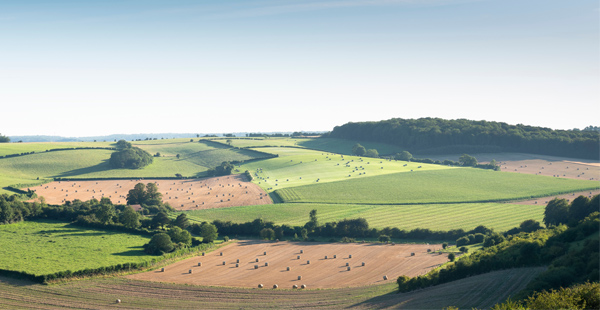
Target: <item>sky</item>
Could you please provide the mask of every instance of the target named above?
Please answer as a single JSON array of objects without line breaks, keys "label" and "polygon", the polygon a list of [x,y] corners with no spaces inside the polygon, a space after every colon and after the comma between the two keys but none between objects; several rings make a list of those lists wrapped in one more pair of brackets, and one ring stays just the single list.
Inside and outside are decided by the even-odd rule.
[{"label": "sky", "polygon": [[141,133],[190,133],[328,131],[347,122],[376,121],[394,118],[438,117],[448,119],[465,118],[566,129],[600,125],[600,13],[598,1],[584,0],[277,0],[164,0],[1,0],[0,8],[0,135],[57,135],[73,137]]}]

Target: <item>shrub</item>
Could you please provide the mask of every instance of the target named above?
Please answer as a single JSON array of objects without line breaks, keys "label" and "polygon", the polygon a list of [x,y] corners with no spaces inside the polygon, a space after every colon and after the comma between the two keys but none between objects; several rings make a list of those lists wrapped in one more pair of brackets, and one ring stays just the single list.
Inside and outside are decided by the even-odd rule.
[{"label": "shrub", "polygon": [[149,243],[144,245],[144,251],[149,254],[155,255],[159,255],[170,252],[175,248],[171,240],[170,236],[165,233],[158,233],[153,236]]}]

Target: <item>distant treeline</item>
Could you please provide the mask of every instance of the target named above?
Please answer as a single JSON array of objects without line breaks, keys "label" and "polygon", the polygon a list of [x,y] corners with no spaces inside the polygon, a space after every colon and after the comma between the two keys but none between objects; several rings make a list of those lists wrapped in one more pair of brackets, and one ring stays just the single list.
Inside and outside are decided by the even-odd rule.
[{"label": "distant treeline", "polygon": [[600,159],[600,132],[593,130],[554,130],[549,128],[521,125],[511,125],[500,122],[476,121],[463,119],[447,120],[436,118],[404,119],[396,118],[388,120],[373,122],[348,123],[341,126],[337,126],[329,133],[322,137],[337,138],[386,143],[403,147],[412,153],[425,154],[470,153],[483,152],[518,152],[592,159]]},{"label": "distant treeline", "polygon": [[[63,148],[49,149],[44,152],[48,152],[61,151],[71,150],[75,150],[94,149],[98,149],[115,150],[115,148],[107,147],[74,147],[72,148]],[[30,151],[32,152],[26,152],[1,156],[0,157],[1,158],[7,158],[21,156],[35,154],[36,152],[34,151]]]},{"label": "distant treeline", "polygon": [[10,138],[1,134],[0,135],[0,143],[5,143],[10,142]]}]

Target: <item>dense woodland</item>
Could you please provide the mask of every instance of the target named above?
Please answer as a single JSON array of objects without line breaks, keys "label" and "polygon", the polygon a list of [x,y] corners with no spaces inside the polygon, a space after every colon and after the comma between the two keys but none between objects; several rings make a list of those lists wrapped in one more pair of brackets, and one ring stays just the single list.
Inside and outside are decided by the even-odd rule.
[{"label": "dense woodland", "polygon": [[388,120],[373,122],[348,123],[341,126],[337,126],[329,133],[322,137],[337,138],[386,143],[400,146],[413,153],[424,154],[475,153],[482,152],[518,152],[592,159],[600,159],[600,132],[593,130],[554,130],[549,128],[521,125],[511,125],[501,122],[475,121],[463,119],[447,120],[435,118],[407,119],[396,118]]}]

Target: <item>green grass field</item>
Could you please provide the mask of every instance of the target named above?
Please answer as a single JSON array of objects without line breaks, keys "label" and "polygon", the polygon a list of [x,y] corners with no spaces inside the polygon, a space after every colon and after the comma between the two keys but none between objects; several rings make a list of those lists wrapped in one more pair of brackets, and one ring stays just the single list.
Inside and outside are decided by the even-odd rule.
[{"label": "green grass field", "polygon": [[316,209],[319,221],[322,224],[329,222],[361,217],[366,219],[371,227],[375,228],[396,227],[407,230],[418,228],[425,228],[433,230],[444,230],[459,229],[470,230],[482,224],[497,231],[505,231],[517,226],[525,220],[532,219],[542,222],[544,210],[544,206],[540,205],[535,206],[497,203],[401,205],[347,205],[312,203],[284,203],[271,205],[246,206],[230,208],[186,211],[191,220],[200,222],[205,221],[221,220],[239,223],[251,221],[257,218],[261,218],[266,221],[272,221],[280,225],[285,224],[296,226],[301,226],[308,222],[310,210]]},{"label": "green grass field", "polygon": [[24,153],[31,152],[44,152],[51,149],[69,148],[84,147],[114,147],[114,142],[41,142],[39,143],[0,143],[0,156]]},{"label": "green grass field", "polygon": [[241,165],[240,171],[249,170],[253,175],[257,184],[267,191],[313,184],[317,184],[353,179],[360,180],[370,176],[382,175],[413,170],[426,170],[455,169],[447,166],[413,163],[352,156],[346,156],[318,151],[294,148],[254,148],[257,150],[280,155],[279,157],[261,161],[252,162]]},{"label": "green grass field", "polygon": [[327,138],[316,138],[314,139],[306,139],[298,141],[298,145],[307,148],[340,154],[348,155],[352,155],[352,149],[355,144],[359,143],[367,149],[376,149],[380,155],[391,155],[403,151],[404,149],[400,147],[388,144],[373,142],[356,141],[343,139]]},{"label": "green grass field", "polygon": [[135,235],[76,227],[66,223],[49,221],[39,222],[22,222],[0,226],[0,247],[2,251],[0,258],[0,268],[5,270],[24,271],[36,275],[42,275],[69,270],[73,271],[132,262],[150,261],[153,257],[143,253],[142,245],[148,242],[149,238]]},{"label": "green grass field", "polygon": [[555,178],[550,177],[494,171],[471,168],[458,168],[454,169],[423,170],[368,177],[366,178],[320,184],[313,184],[299,187],[279,189],[275,192],[286,202],[352,203],[379,204],[411,204],[436,203],[487,202],[522,199],[554,195],[558,194],[599,188],[598,182],[590,181]]}]

